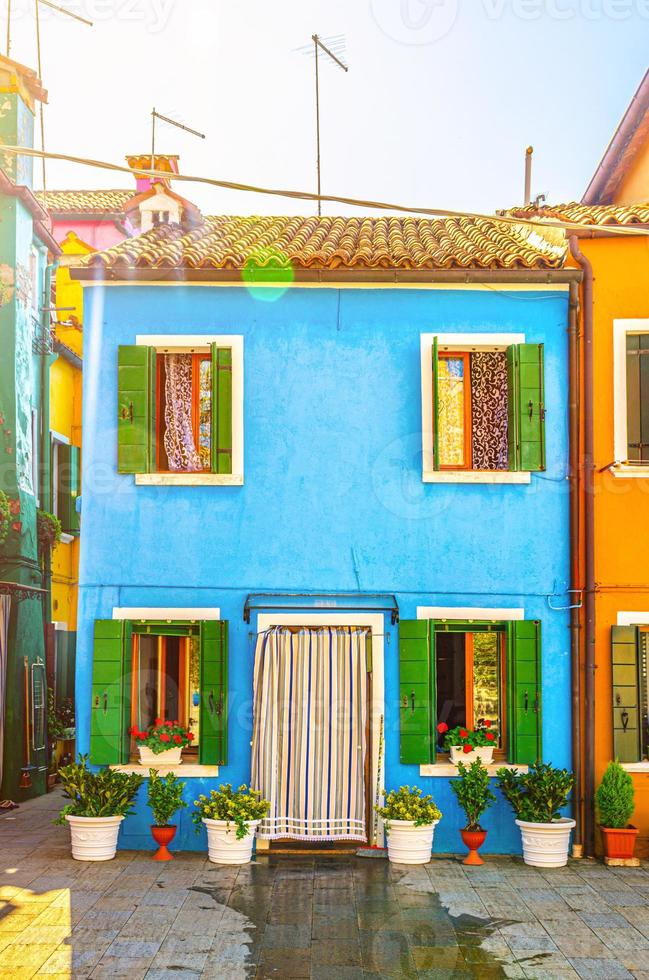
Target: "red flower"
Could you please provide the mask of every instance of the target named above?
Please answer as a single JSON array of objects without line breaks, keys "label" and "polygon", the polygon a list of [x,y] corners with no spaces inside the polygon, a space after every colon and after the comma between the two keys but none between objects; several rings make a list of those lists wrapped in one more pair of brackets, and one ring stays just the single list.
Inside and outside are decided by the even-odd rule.
[{"label": "red flower", "polygon": [[133,736],[137,735],[137,730],[134,725],[128,728],[128,734]]},{"label": "red flower", "polygon": [[156,727],[162,725],[163,723],[163,719],[158,717],[158,718],[155,719],[154,724]]},{"label": "red flower", "polygon": [[442,722],[437,725],[437,729],[438,733],[442,734],[448,731],[448,725]]},{"label": "red flower", "polygon": [[9,509],[11,515],[16,516],[20,514],[21,505],[19,499],[9,499]]},{"label": "red flower", "polygon": [[459,736],[462,738],[467,738],[468,736],[468,732],[465,728],[461,728],[459,732]]},{"label": "red flower", "polygon": [[194,733],[190,732],[187,733],[187,738],[191,741],[195,738]]},{"label": "red flower", "polygon": [[183,742],[183,738],[180,734],[175,734],[173,737],[173,741],[177,744],[181,744]]},{"label": "red flower", "polygon": [[13,530],[19,534],[22,530],[22,522],[20,521],[15,521],[11,523],[12,530]]},{"label": "red flower", "polygon": [[490,719],[484,719],[483,724],[485,727],[490,728],[492,725],[492,723]]},{"label": "red flower", "polygon": [[485,735],[486,739],[490,741],[494,741],[495,739],[495,735],[491,732],[487,732]]},{"label": "red flower", "polygon": [[171,738],[169,734],[168,734],[164,732],[160,734],[160,740],[163,742],[169,742]]},{"label": "red flower", "polygon": [[463,751],[466,755],[467,754],[473,751],[473,746],[469,744],[465,744],[463,747]]},{"label": "red flower", "polygon": [[163,724],[168,727],[173,727],[174,723],[172,721],[168,720]]}]

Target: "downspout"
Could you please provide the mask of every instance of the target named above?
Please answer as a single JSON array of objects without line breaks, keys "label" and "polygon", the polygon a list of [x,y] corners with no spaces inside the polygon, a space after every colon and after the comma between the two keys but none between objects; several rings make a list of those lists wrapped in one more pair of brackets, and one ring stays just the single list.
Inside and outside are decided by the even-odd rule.
[{"label": "downspout", "polygon": [[[41,456],[39,496],[42,510],[50,512],[52,507],[50,415],[50,372],[51,366],[57,355],[46,354],[42,355],[41,377]],[[50,332],[50,316],[52,281],[59,264],[57,260],[46,266],[44,278],[44,296],[41,315],[41,328],[45,337]],[[52,570],[51,553],[47,550],[43,557],[43,579],[42,586],[45,591],[43,597],[43,622],[45,629],[51,622],[51,584]]]},{"label": "downspout", "polygon": [[570,615],[572,740],[572,768],[574,776],[573,798],[574,802],[573,813],[576,823],[573,840],[572,857],[577,858],[583,855],[583,824],[581,700],[580,623],[580,604],[578,598],[581,594],[580,567],[580,481],[579,458],[580,420],[580,366],[578,325],[579,303],[579,285],[573,280],[570,284],[568,328],[569,368],[569,463],[571,593],[572,599]]},{"label": "downspout", "polygon": [[593,272],[591,263],[581,250],[576,235],[570,238],[570,252],[583,271],[582,298],[583,302],[584,374],[584,450],[582,464],[584,511],[584,675],[584,770],[583,774],[584,820],[583,842],[586,856],[594,855],[594,800],[595,782],[594,759],[595,717],[595,605],[594,506],[594,368],[593,345]]}]

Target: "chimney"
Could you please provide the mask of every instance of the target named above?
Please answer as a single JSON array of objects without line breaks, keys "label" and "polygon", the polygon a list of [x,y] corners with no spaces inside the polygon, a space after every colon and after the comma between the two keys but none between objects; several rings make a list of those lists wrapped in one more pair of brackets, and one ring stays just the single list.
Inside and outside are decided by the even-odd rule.
[{"label": "chimney", "polygon": [[129,167],[134,171],[136,182],[137,193],[141,193],[150,189],[153,183],[161,183],[170,188],[172,176],[179,173],[178,155],[155,154],[153,169],[169,174],[167,178],[158,177],[152,180],[149,176],[137,171],[141,168],[148,170],[152,169],[152,156],[149,154],[127,155],[126,159]]}]

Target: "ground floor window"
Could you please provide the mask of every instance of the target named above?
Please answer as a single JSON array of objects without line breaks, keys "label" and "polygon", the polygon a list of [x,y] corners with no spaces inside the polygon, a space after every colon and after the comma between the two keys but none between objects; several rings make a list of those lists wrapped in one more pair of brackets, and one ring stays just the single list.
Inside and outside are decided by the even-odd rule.
[{"label": "ground floor window", "polygon": [[194,739],[190,748],[185,749],[183,754],[196,755],[200,741],[200,643],[198,635],[166,635],[147,633],[134,636],[131,712],[131,725],[140,730],[146,730],[158,719],[176,721],[193,733]]},{"label": "ground floor window", "polygon": [[[506,669],[506,638],[504,629],[495,631],[436,631],[435,636],[436,677],[437,689],[437,723],[445,723],[450,729],[460,725],[470,729],[489,721],[501,740],[505,719],[505,693],[503,688]],[[503,745],[499,739],[498,748]]]},{"label": "ground floor window", "polygon": [[613,738],[612,755],[623,763],[633,763],[649,759],[649,626],[613,626],[611,634],[613,716]]}]

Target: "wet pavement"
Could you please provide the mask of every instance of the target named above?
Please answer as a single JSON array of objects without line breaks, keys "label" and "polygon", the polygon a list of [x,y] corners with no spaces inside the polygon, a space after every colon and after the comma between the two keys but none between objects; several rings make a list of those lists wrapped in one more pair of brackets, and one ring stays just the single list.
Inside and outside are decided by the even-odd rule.
[{"label": "wet pavement", "polygon": [[482,868],[464,868],[458,859],[436,859],[424,867],[390,866],[386,860],[349,857],[265,856],[249,866],[231,869],[211,865],[202,854],[179,854],[174,861],[161,865],[142,852],[119,852],[115,862],[83,864],[70,859],[67,828],[53,827],[51,821],[61,803],[56,793],[0,817],[0,978],[109,978],[113,980],[189,980],[195,978],[312,978],[316,980],[394,977],[448,978],[592,978],[598,980],[649,979],[649,864],[639,869],[608,869],[593,861],[572,862],[568,868],[547,873],[527,868],[517,859],[489,858]]}]

